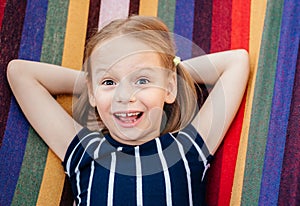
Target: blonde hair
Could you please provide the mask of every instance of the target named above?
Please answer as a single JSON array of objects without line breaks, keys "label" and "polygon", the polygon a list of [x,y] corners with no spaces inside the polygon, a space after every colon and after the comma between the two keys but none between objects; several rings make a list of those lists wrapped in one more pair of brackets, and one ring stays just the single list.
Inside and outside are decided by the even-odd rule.
[{"label": "blonde hair", "polygon": [[[177,95],[174,103],[164,105],[165,117],[168,118],[163,120],[165,124],[162,124],[161,133],[162,134],[169,132],[175,132],[181,129],[191,122],[195,114],[197,107],[197,95],[194,82],[189,73],[185,70],[181,64],[175,65],[173,61],[175,54],[175,47],[173,39],[166,25],[162,21],[155,17],[136,16],[132,16],[125,19],[120,19],[112,21],[93,36],[89,40],[86,46],[85,55],[85,64],[83,69],[87,72],[87,81],[92,83],[91,69],[92,69],[88,62],[88,60],[92,53],[95,47],[100,45],[105,41],[118,36],[128,34],[132,35],[142,42],[153,48],[155,51],[159,51],[158,53],[165,68],[177,73]],[[75,119],[81,124],[89,127],[89,122],[96,121],[99,123],[99,127],[105,128],[101,121],[96,108],[91,107],[88,100],[88,92],[86,88],[75,104],[73,114]],[[94,112],[95,114],[93,118],[91,117]]]}]

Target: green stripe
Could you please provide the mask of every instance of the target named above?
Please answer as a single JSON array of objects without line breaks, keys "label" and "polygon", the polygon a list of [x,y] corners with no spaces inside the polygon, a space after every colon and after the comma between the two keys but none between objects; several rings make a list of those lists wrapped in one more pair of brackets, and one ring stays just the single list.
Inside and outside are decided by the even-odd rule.
[{"label": "green stripe", "polygon": [[279,0],[277,1],[268,1],[261,46],[260,51],[258,67],[255,86],[249,133],[248,146],[246,160],[244,181],[242,195],[242,205],[258,205],[264,160],[266,144],[268,133],[274,86],[275,79],[277,58],[281,23],[283,0]]},{"label": "green stripe", "polygon": [[164,21],[164,22],[168,27],[171,32],[173,32],[174,28],[175,11],[176,9],[176,0],[159,0],[158,7],[158,17]]},{"label": "green stripe", "polygon": [[38,197],[40,185],[42,181],[45,164],[47,156],[47,152],[48,150],[46,145],[30,126],[29,133],[26,145],[26,148],[18,181],[13,199],[11,205],[17,205],[15,206],[24,205],[35,205]]},{"label": "green stripe", "polygon": [[61,65],[62,58],[64,45],[64,41],[67,19],[68,13],[68,9],[69,1],[65,0],[64,1],[56,0],[50,0],[48,4],[48,8],[46,25],[43,45],[41,58],[41,62],[45,62],[58,65]]}]

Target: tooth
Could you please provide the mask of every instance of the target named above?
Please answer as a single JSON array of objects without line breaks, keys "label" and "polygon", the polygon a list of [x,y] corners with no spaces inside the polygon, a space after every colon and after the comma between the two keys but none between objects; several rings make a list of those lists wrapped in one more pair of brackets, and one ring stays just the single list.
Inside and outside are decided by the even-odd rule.
[{"label": "tooth", "polygon": [[138,112],[134,112],[130,113],[116,113],[115,115],[119,117],[125,117],[123,118],[127,117],[136,116],[140,113]]},{"label": "tooth", "polygon": [[131,116],[133,116],[137,114],[135,113],[128,113],[129,118]]}]

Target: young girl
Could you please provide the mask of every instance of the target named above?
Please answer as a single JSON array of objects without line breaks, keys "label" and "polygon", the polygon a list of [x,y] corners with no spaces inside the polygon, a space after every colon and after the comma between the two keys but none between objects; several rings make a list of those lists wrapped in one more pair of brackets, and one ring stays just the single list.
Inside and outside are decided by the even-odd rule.
[{"label": "young girl", "polygon": [[[244,93],[249,72],[247,51],[241,50],[228,51],[196,57],[182,62],[176,56],[172,38],[164,24],[158,18],[134,16],[127,19],[114,21],[95,34],[87,44],[84,71],[77,71],[59,66],[21,60],[11,61],[8,66],[8,80],[19,104],[31,124],[48,145],[63,162],[65,172],[69,176],[75,200],[78,205],[205,205],[205,189],[204,178],[212,156],[219,146],[237,111]],[[80,96],[74,110],[75,120],[56,102],[52,95],[70,93]],[[214,85],[208,97],[200,109],[197,109],[197,96],[194,82]],[[93,115],[99,129],[92,131]]]}]

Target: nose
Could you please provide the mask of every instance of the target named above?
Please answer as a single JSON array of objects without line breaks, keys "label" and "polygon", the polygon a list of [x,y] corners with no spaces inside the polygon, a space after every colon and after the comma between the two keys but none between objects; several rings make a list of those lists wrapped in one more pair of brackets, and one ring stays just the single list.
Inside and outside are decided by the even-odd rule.
[{"label": "nose", "polygon": [[134,86],[127,82],[121,82],[116,89],[115,94],[115,100],[118,102],[122,103],[126,103],[135,102],[136,101],[136,97],[135,93],[136,93]]}]

